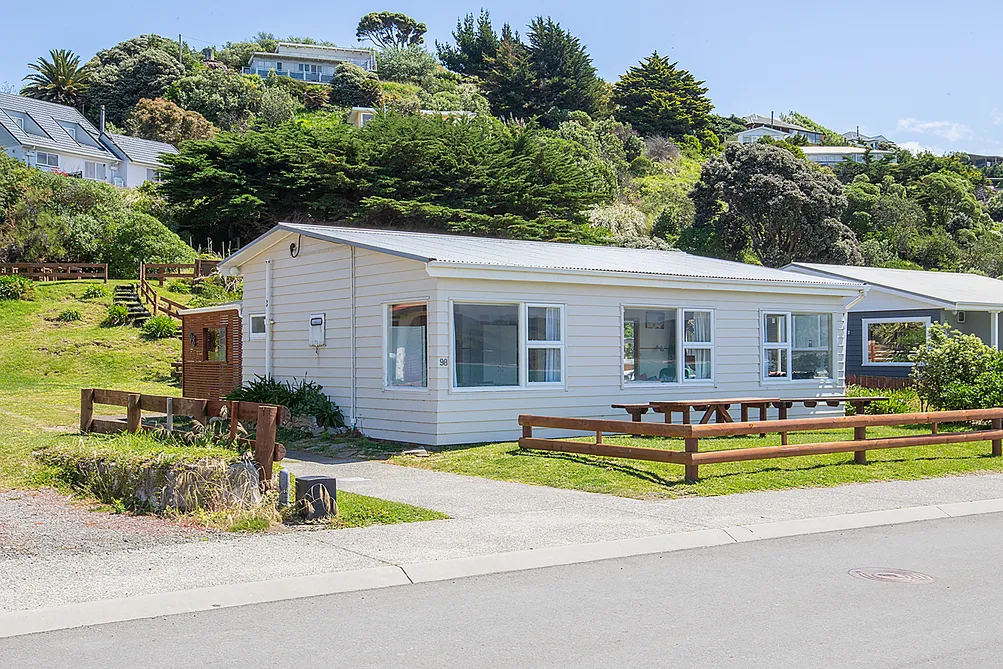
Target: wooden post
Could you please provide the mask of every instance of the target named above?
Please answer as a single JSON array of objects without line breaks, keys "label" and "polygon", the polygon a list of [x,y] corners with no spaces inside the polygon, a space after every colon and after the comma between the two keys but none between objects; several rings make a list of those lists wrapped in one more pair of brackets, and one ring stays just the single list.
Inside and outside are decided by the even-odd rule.
[{"label": "wooden post", "polygon": [[230,435],[230,440],[236,440],[238,436],[240,403],[239,401],[231,401],[229,407]]},{"label": "wooden post", "polygon": [[194,413],[193,420],[203,426],[208,425],[207,404],[207,400],[201,400],[197,408]]},{"label": "wooden post", "polygon": [[94,389],[86,388],[81,390],[80,428],[81,433],[86,433],[90,431],[93,418]]},{"label": "wooden post", "polygon": [[[787,420],[788,414],[788,408],[786,402],[781,402],[778,408],[778,419],[781,421]],[[781,441],[781,445],[788,446],[788,437],[787,432],[780,432]]]},{"label": "wooden post", "polygon": [[104,263],[106,264],[102,264],[103,270],[103,275],[104,283],[107,284],[108,280],[108,264]]},{"label": "wooden post", "polygon": [[743,402],[741,405],[740,414],[741,418],[741,422],[748,422],[749,418],[749,405]]},{"label": "wooden post", "polygon": [[166,426],[168,431],[173,431],[173,419],[174,415],[173,408],[173,397],[166,397]]},{"label": "wooden post", "polygon": [[691,409],[688,405],[682,409],[682,424],[690,424],[691,420]]},{"label": "wooden post", "polygon": [[603,432],[599,431],[597,431],[596,436],[596,444],[600,446],[603,442]]},{"label": "wooden post", "polygon": [[272,467],[275,455],[277,406],[260,405],[257,413],[256,436],[254,443],[254,458],[261,471],[261,486],[264,490],[270,486],[272,475]]},{"label": "wooden post", "polygon": [[934,434],[939,434],[938,423],[935,422],[931,424],[931,433]]},{"label": "wooden post", "polygon": [[522,425],[522,434],[523,438],[532,438],[533,434],[533,427],[530,425]]},{"label": "wooden post", "polygon": [[[854,462],[857,464],[867,465],[867,454],[866,450],[854,451]],[[854,428],[854,440],[866,440],[866,432],[867,428],[863,426]]]},{"label": "wooden post", "polygon": [[153,291],[153,314],[155,317],[158,313],[159,307],[159,293]]},{"label": "wooden post", "polygon": [[[759,417],[760,421],[764,421],[768,420],[768,413],[769,403],[764,403],[759,406]],[[760,438],[765,438],[766,434],[764,433],[760,433]]]},{"label": "wooden post", "polygon": [[[694,482],[698,480],[699,476],[699,465],[693,464],[691,465],[685,465],[684,477],[686,481],[690,481]],[[687,438],[684,440],[685,448],[685,452],[692,453],[698,452],[698,438]]]},{"label": "wooden post", "polygon": [[132,432],[136,432],[140,430],[141,426],[141,408],[140,403],[141,395],[133,393],[127,395],[127,431]]},{"label": "wooden post", "polygon": [[[1003,456],[1003,440],[997,438],[992,440],[992,456]],[[1003,429],[1003,418],[997,418],[992,420],[992,430],[999,430]]]}]

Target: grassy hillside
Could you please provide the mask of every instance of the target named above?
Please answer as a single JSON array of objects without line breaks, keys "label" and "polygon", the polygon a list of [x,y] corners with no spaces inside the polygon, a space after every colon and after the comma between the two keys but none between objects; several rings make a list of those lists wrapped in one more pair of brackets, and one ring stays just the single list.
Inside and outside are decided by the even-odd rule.
[{"label": "grassy hillside", "polygon": [[[170,383],[170,362],[180,356],[180,340],[147,341],[141,337],[139,329],[128,326],[107,328],[101,326],[116,281],[107,284],[108,296],[84,300],[80,297],[88,286],[105,284],[95,281],[36,284],[36,300],[30,302],[0,301],[0,432],[0,488],[54,484],[54,472],[31,458],[30,453],[41,446],[60,440],[81,438],[62,435],[52,428],[77,425],[80,389],[84,387],[103,387],[169,395],[180,395],[180,389]],[[77,309],[81,317],[80,321],[60,322],[55,318],[66,309]]]}]

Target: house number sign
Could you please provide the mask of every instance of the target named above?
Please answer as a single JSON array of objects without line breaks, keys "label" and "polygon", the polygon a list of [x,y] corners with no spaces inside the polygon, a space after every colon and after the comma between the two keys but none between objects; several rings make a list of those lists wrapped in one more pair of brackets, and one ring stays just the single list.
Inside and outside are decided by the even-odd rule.
[{"label": "house number sign", "polygon": [[439,358],[439,367],[448,367],[448,358],[446,357],[443,357]]}]

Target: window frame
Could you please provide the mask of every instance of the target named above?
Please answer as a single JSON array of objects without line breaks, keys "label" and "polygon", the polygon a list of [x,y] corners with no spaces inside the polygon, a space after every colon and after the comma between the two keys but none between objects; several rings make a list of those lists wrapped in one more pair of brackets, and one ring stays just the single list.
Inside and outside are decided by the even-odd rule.
[{"label": "window frame", "polygon": [[[629,390],[641,388],[661,388],[675,386],[716,386],[717,359],[716,354],[716,308],[701,306],[683,306],[628,303],[621,303],[619,331],[620,343],[618,356],[621,390]],[[625,311],[630,310],[676,311],[676,358],[677,362],[676,381],[670,382],[627,381],[624,377],[623,366],[623,354],[626,341],[624,334],[625,324]],[[684,320],[685,312],[708,312],[711,318],[711,343],[691,342],[688,347],[684,341],[685,335],[685,325]],[[687,348],[711,350],[711,376],[706,379],[685,379],[685,352]]]},{"label": "window frame", "polygon": [[[759,318],[760,364],[760,385],[773,383],[790,384],[816,385],[820,382],[828,382],[835,381],[838,377],[836,366],[838,353],[837,346],[838,340],[836,312],[826,311],[799,311],[761,310]],[[794,315],[828,316],[830,323],[830,333],[829,358],[830,376],[822,378],[798,379],[793,379],[794,327]],[[766,343],[765,338],[765,318],[771,315],[783,315],[786,319],[786,326],[785,343]],[[767,350],[786,350],[786,375],[781,377],[770,377],[766,375]]]},{"label": "window frame", "polygon": [[[552,387],[561,388],[565,387],[566,363],[566,348],[565,344],[566,334],[565,305],[550,303],[527,303],[522,304],[520,316],[521,320],[522,338],[524,345],[525,371],[525,382],[527,387]],[[529,381],[529,353],[531,349],[560,350],[560,381],[553,382],[549,381]],[[529,340],[529,308],[554,308],[558,309],[560,321],[560,340]]]},{"label": "window frame", "polygon": [[[448,301],[449,375],[448,393],[497,393],[527,391],[539,392],[549,390],[566,391],[568,387],[567,380],[567,328],[565,303],[516,300],[494,300],[475,297],[451,298]],[[456,364],[455,305],[517,306],[519,322],[518,329],[518,385],[467,387],[457,386]],[[529,371],[528,366],[528,306],[541,307],[559,307],[561,311],[561,334],[562,338],[561,373],[562,380],[558,382],[528,382]],[[548,342],[541,348],[557,348]]]},{"label": "window frame", "polygon": [[[431,337],[431,301],[427,298],[419,298],[412,300],[398,300],[382,303],[383,324],[382,349],[382,390],[386,392],[429,393],[433,376],[430,369]],[[425,386],[397,386],[389,383],[389,362],[390,328],[392,323],[391,309],[396,306],[425,306],[426,312],[425,357]]]},{"label": "window frame", "polygon": [[[267,337],[267,329],[268,325],[266,319],[266,315],[263,313],[256,313],[254,314],[249,314],[248,319],[248,339],[253,341],[260,340],[265,340]],[[258,318],[261,319],[265,329],[259,333],[254,332],[253,321]]]},{"label": "window frame", "polygon": [[861,325],[862,367],[912,367],[916,364],[912,362],[871,362],[868,355],[869,327],[872,323],[878,324],[887,323],[921,323],[925,324],[926,338],[928,342],[932,320],[930,316],[904,316],[900,317],[862,318]]},{"label": "window frame", "polygon": [[[48,169],[59,169],[59,154],[49,152],[45,151],[35,151],[35,167],[42,167]],[[48,157],[55,156],[56,160],[56,165],[50,165],[47,158],[46,162],[40,165],[38,159],[39,155],[44,155]]]},{"label": "window frame", "polygon": [[[105,182],[108,178],[108,168],[106,163],[91,161],[84,161],[83,177],[88,180]],[[96,175],[100,166],[104,172],[104,176],[100,178]],[[92,168],[94,176],[87,176],[88,167]]]},{"label": "window frame", "polygon": [[[203,338],[203,363],[226,364],[230,362],[228,352],[228,339],[229,334],[227,326],[214,326],[203,328],[202,336]],[[208,332],[211,330],[218,330],[222,332],[219,338],[219,343],[223,358],[222,360],[209,358],[210,351],[208,345],[209,341]]]}]

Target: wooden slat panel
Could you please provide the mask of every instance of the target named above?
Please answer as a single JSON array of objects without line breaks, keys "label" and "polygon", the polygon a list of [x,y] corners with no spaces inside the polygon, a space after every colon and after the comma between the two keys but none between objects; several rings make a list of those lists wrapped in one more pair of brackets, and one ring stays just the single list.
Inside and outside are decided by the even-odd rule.
[{"label": "wooden slat panel", "polygon": [[166,412],[167,397],[163,396],[143,395],[141,396],[140,405],[141,409],[147,411]]},{"label": "wooden slat panel", "polygon": [[686,425],[674,425],[662,423],[648,423],[628,421],[594,419],[582,418],[566,418],[549,416],[519,415],[519,425],[546,428],[553,428],[597,432],[655,436],[682,437],[689,436],[692,426]]},{"label": "wooden slat panel", "polygon": [[824,442],[783,446],[761,447],[696,453],[692,454],[693,464],[708,464],[811,455],[884,449],[981,441],[1003,438],[1003,430],[988,430],[976,432],[952,433],[871,439],[850,441]]},{"label": "wooden slat panel", "polygon": [[127,425],[126,421],[122,420],[103,418],[93,418],[91,421],[91,431],[100,434],[113,434],[123,432],[127,430]]},{"label": "wooden slat panel", "polygon": [[520,448],[583,454],[620,458],[684,464],[688,462],[689,454],[675,451],[648,448],[617,446],[602,444],[524,437],[519,440]]}]

